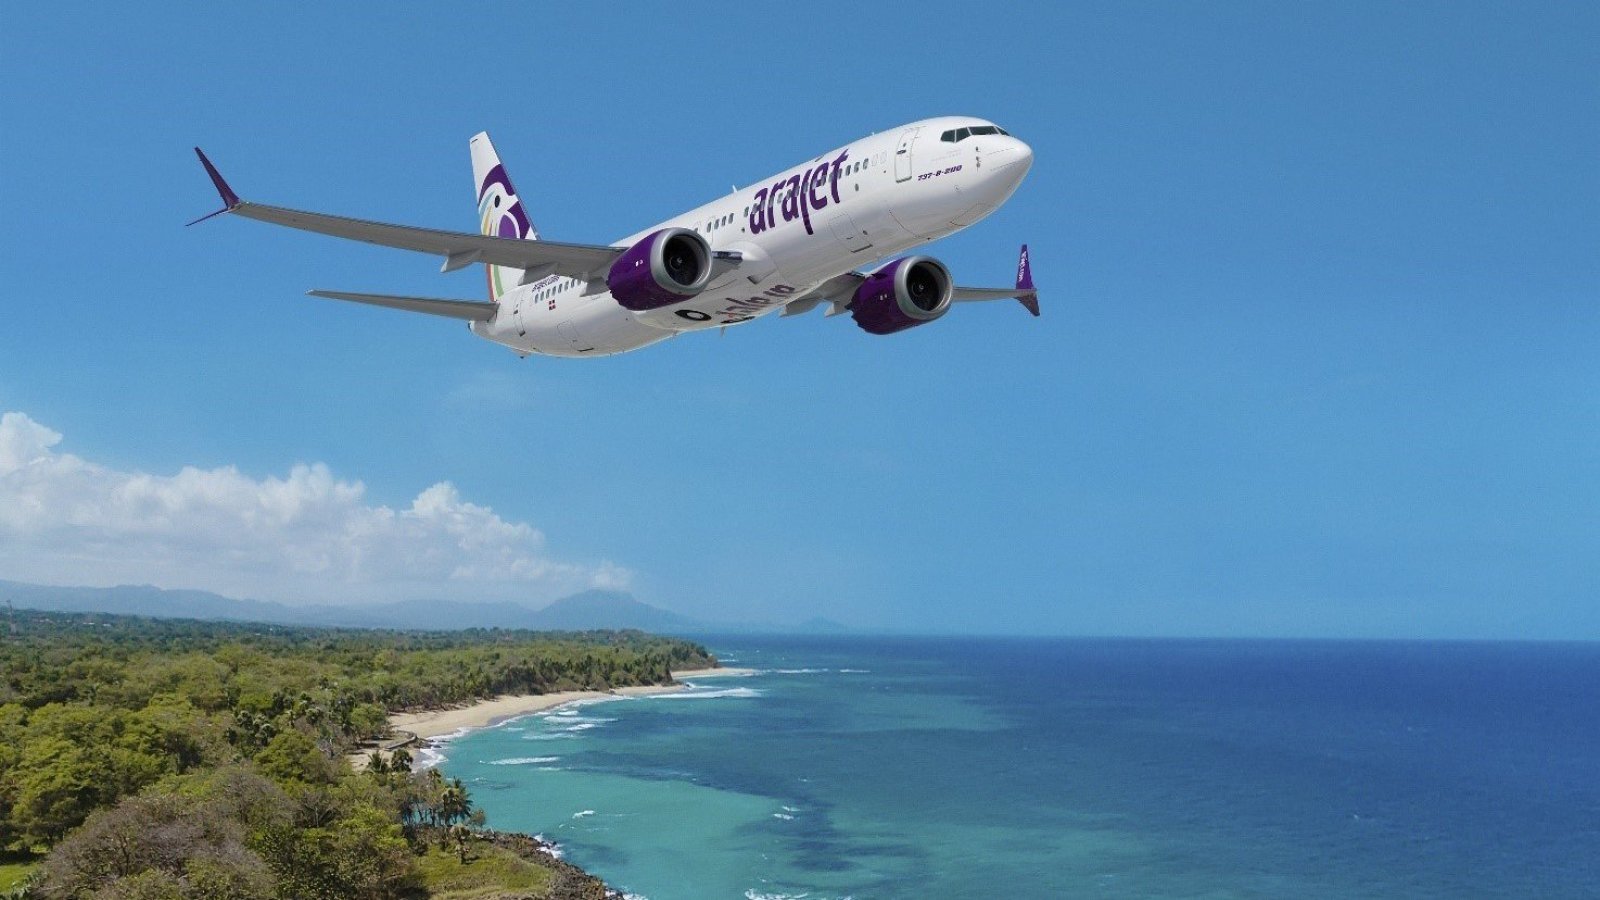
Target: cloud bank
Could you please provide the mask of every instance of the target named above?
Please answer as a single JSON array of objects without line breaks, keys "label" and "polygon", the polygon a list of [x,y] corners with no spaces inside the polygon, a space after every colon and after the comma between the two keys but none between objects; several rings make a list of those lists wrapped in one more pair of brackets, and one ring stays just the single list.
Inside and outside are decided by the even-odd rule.
[{"label": "cloud bank", "polygon": [[589,587],[626,588],[629,572],[609,563],[580,564],[551,558],[542,533],[527,523],[504,520],[490,508],[465,501],[449,481],[433,484],[402,509],[367,503],[362,482],[340,480],[323,464],[295,465],[285,477],[251,478],[231,466],[208,469],[186,467],[171,476],[119,471],[55,450],[63,436],[18,411],[0,415],[0,578],[77,585],[140,583],[211,590],[230,595],[293,602],[375,601],[419,598],[545,601]]}]

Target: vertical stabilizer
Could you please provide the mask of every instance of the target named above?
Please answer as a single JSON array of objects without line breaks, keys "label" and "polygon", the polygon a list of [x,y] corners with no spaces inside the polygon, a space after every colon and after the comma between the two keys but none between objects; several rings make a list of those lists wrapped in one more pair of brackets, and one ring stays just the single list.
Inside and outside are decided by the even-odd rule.
[{"label": "vertical stabilizer", "polygon": [[[538,234],[511,182],[486,132],[481,132],[470,139],[470,150],[480,223],[480,234],[511,239],[538,240]],[[490,299],[498,301],[503,294],[516,286],[522,278],[523,270],[497,266],[487,266]]]}]

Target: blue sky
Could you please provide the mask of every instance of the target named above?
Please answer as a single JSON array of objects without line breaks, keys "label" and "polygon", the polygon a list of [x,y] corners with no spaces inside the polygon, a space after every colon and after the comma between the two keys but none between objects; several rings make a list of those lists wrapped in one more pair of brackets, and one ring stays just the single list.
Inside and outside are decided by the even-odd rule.
[{"label": "blue sky", "polygon": [[[421,592],[541,601],[574,585],[621,584],[649,602],[708,619],[794,621],[818,614],[863,627],[959,632],[1600,638],[1600,9],[1592,4],[852,4],[635,5],[602,12],[530,4],[115,7],[8,6],[0,26],[0,411],[11,411],[10,518],[0,523],[0,576],[69,583],[133,580],[321,602]],[[246,198],[388,221],[472,229],[467,136],[488,128],[542,234],[604,243],[864,133],[947,112],[989,117],[1033,145],[1036,165],[1017,195],[988,221],[931,247],[963,283],[1007,283],[1018,243],[1030,243],[1045,316],[1034,321],[1012,303],[962,307],[932,326],[877,339],[842,319],[768,320],[603,361],[522,360],[446,321],[303,298],[309,287],[477,297],[479,273],[436,274],[439,260],[227,219],[182,228],[217,202],[189,147],[200,143]],[[319,563],[329,534],[368,542]],[[52,491],[48,510],[20,513],[31,490]],[[463,549],[480,527],[497,542]]]}]

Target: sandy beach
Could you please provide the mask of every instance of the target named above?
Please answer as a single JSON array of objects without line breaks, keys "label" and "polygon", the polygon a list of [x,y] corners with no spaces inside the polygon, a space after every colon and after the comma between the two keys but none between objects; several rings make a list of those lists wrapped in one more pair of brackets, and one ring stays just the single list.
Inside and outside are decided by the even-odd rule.
[{"label": "sandy beach", "polygon": [[422,740],[453,734],[464,729],[488,727],[510,718],[538,712],[575,701],[620,696],[641,696],[679,691],[685,689],[684,680],[750,675],[752,670],[744,668],[722,667],[710,669],[687,670],[673,673],[676,684],[622,687],[609,692],[595,691],[572,691],[531,695],[508,695],[480,701],[462,707],[393,714],[388,719],[393,730],[411,732]]}]

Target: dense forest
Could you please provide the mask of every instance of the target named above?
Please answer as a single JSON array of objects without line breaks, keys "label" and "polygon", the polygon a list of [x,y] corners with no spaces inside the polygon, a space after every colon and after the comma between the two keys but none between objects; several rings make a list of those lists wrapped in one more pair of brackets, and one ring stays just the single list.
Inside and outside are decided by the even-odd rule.
[{"label": "dense forest", "polygon": [[701,645],[634,632],[550,633],[498,630],[422,633],[323,629],[16,611],[0,627],[0,884],[17,897],[135,900],[219,898],[384,898],[445,897],[548,896],[567,879],[575,897],[598,888],[558,866],[529,864],[537,856],[512,838],[483,832],[464,785],[442,780],[436,770],[412,773],[405,753],[356,775],[344,759],[351,750],[385,732],[389,712],[466,702],[496,695],[667,683],[672,672],[716,664]]}]

